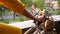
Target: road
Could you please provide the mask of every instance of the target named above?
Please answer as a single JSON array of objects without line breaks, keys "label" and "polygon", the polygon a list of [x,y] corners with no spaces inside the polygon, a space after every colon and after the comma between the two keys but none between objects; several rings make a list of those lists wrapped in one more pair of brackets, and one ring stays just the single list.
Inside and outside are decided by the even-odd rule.
[{"label": "road", "polygon": [[[12,18],[14,18],[13,14],[9,15],[3,16],[3,19]],[[17,18],[23,17],[21,16],[14,16]],[[0,15],[0,20],[2,18]]]}]

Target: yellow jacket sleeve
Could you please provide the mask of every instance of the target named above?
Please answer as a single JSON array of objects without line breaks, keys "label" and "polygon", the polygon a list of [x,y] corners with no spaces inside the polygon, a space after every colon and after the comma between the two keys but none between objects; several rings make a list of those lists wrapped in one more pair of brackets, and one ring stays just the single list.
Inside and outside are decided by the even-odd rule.
[{"label": "yellow jacket sleeve", "polygon": [[20,13],[18,14],[23,14],[23,13],[25,9],[25,5],[20,1],[20,2],[17,0],[0,0],[1,3],[2,1],[2,5],[14,11],[15,12]]},{"label": "yellow jacket sleeve", "polygon": [[0,24],[0,34],[22,34],[22,30],[19,28],[15,26],[13,26],[6,24]]}]

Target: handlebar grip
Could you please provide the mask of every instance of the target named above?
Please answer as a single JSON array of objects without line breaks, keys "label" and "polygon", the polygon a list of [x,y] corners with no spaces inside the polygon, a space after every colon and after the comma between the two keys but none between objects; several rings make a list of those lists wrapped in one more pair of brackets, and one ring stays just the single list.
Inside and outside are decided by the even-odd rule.
[{"label": "handlebar grip", "polygon": [[39,22],[34,21],[33,23],[37,24],[35,25],[39,25],[43,22],[39,21]]},{"label": "handlebar grip", "polygon": [[40,21],[35,25],[39,25],[43,22]]}]

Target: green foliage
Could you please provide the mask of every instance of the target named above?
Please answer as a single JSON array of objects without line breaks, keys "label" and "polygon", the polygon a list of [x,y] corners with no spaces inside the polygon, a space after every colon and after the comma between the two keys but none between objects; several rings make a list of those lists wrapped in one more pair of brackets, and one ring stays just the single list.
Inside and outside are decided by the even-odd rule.
[{"label": "green foliage", "polygon": [[58,0],[58,3],[60,7],[60,0]]},{"label": "green foliage", "polygon": [[32,3],[32,0],[21,0],[27,7],[31,7]]},{"label": "green foliage", "polygon": [[29,19],[25,17],[20,17],[22,18],[15,18],[15,21],[13,18],[9,18],[2,20],[4,21],[0,20],[0,22],[7,23],[17,21],[22,21],[29,20]]},{"label": "green foliage", "polygon": [[21,20],[19,21],[23,21],[30,20],[28,18],[24,17],[23,17],[19,19]]},{"label": "green foliage", "polygon": [[44,0],[37,0],[32,3],[34,3],[36,8],[40,8],[43,9],[44,7]]},{"label": "green foliage", "polygon": [[53,15],[57,15],[57,10],[55,11],[53,10],[49,12]]},{"label": "green foliage", "polygon": [[58,15],[59,14],[60,16],[60,0],[57,0],[59,5]]},{"label": "green foliage", "polygon": [[31,7],[32,5],[32,3],[34,3],[36,8],[40,8],[43,9],[44,7],[44,0],[35,0],[37,1],[29,0],[21,0],[27,7]]},{"label": "green foliage", "polygon": [[[7,14],[8,10],[9,12],[9,9],[1,5],[0,6],[0,16],[5,16],[3,15]],[[6,12],[6,11],[7,11],[7,12]]]},{"label": "green foliage", "polygon": [[0,11],[5,11],[6,8],[7,10],[7,8],[1,5],[0,6]]}]

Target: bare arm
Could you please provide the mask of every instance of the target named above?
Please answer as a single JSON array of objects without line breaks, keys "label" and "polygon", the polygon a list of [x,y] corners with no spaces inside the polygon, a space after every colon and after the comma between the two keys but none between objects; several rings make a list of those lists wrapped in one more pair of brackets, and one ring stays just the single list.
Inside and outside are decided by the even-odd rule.
[{"label": "bare arm", "polygon": [[44,20],[44,16],[43,14],[40,18],[36,18],[25,9],[25,12],[24,10],[23,15],[33,20],[38,22],[39,21],[43,21]]},{"label": "bare arm", "polygon": [[22,14],[25,16],[31,19],[36,21],[37,19],[25,9],[24,13]]}]

